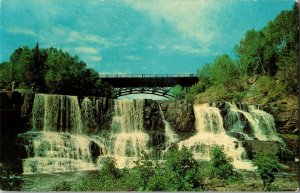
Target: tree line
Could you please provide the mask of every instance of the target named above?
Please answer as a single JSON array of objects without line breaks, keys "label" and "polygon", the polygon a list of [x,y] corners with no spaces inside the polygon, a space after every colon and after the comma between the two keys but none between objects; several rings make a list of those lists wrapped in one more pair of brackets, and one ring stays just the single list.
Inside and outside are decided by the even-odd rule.
[{"label": "tree line", "polygon": [[[282,11],[275,19],[271,21],[263,28],[259,30],[252,29],[247,31],[244,36],[234,48],[236,59],[232,59],[229,55],[225,54],[216,57],[213,63],[206,64],[198,70],[199,82],[189,89],[188,94],[175,88],[177,98],[186,98],[191,101],[195,100],[197,95],[204,100],[209,97],[212,100],[233,100],[240,101],[251,96],[258,95],[262,92],[266,92],[266,96],[273,100],[286,94],[297,94],[298,88],[298,75],[299,71],[298,67],[299,59],[299,8],[296,2],[291,10]],[[253,87],[253,82],[258,83]]]},{"label": "tree line", "polygon": [[86,63],[82,61],[76,56],[72,56],[68,53],[56,48],[49,48],[41,49],[38,44],[32,49],[26,46],[16,49],[11,56],[9,62],[2,62],[0,65],[0,87],[10,89],[12,82],[19,88],[32,89],[36,92],[77,95],[90,95],[108,97],[113,97],[113,92],[111,87],[101,81],[96,71],[90,68],[87,68]]}]

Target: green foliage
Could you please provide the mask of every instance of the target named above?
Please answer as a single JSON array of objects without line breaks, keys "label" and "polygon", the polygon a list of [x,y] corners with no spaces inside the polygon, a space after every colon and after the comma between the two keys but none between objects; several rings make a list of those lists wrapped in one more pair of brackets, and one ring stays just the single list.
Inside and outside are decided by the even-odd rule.
[{"label": "green foliage", "polygon": [[13,172],[11,168],[8,166],[0,164],[0,190],[9,191],[19,191],[20,189],[20,184],[22,183],[22,179],[21,177],[16,174],[18,173]]},{"label": "green foliage", "polygon": [[47,55],[42,53],[39,48],[38,43],[37,43],[36,47],[30,52],[32,53],[28,53],[28,57],[25,61],[24,65],[25,83],[30,86],[33,86],[35,90],[36,89],[41,92],[44,91],[45,87],[44,79],[45,67],[45,63],[47,56]]},{"label": "green foliage", "polygon": [[92,69],[87,68],[85,63],[76,56],[72,56],[66,52],[64,52],[55,48],[40,49],[38,45],[33,49],[26,47],[16,49],[12,55],[11,55],[9,63],[4,63],[0,64],[0,84],[2,88],[10,85],[13,80],[20,86],[24,86],[28,88],[32,88],[38,92],[44,92],[60,94],[77,95],[94,95],[99,96],[114,97],[114,95],[112,87],[101,82],[97,72]]},{"label": "green foliage", "polygon": [[217,177],[223,179],[221,180],[225,180],[234,175],[234,168],[232,164],[231,165],[232,159],[228,157],[227,157],[225,153],[224,154],[223,149],[218,146],[214,146],[211,150],[211,173],[212,177]]},{"label": "green foliage", "polygon": [[185,92],[183,88],[179,85],[174,86],[173,88],[171,88],[170,92],[173,94],[174,98],[178,100],[183,99],[184,99]]},{"label": "green foliage", "polygon": [[278,100],[285,96],[287,85],[283,84],[278,84],[275,79],[269,76],[262,76],[257,79],[255,84],[249,88],[249,89],[246,96],[245,95],[245,99],[252,99],[248,102],[255,103],[264,104]]},{"label": "green foliage", "polygon": [[102,161],[102,165],[101,170],[103,174],[111,176],[115,178],[120,178],[121,176],[121,172],[116,166],[115,160],[112,158],[109,157],[107,158]]},{"label": "green foliage", "polygon": [[52,188],[52,191],[69,191],[73,190],[71,188],[71,184],[69,182],[65,181],[62,182],[56,185]]},{"label": "green foliage", "polygon": [[[246,32],[245,36],[235,48],[235,52],[237,56],[237,61],[232,60],[228,55],[218,56],[212,64],[207,64],[203,66],[198,71],[200,81],[203,86],[199,89],[189,89],[189,92],[184,97],[190,101],[207,102],[213,102],[222,100],[244,102],[251,102],[256,101],[264,103],[276,100],[286,94],[296,94],[298,89],[298,80],[299,72],[298,68],[299,58],[299,11],[298,4],[295,2],[293,10],[287,11],[282,11],[273,21],[269,22],[267,26],[260,30],[250,30]],[[254,82],[248,82],[253,76],[258,76],[258,85]],[[267,92],[267,99],[264,101],[265,93],[263,92]],[[268,90],[264,90],[267,86]]]},{"label": "green foliage", "polygon": [[257,170],[260,176],[263,181],[263,184],[264,190],[269,189],[271,185],[275,180],[275,174],[279,172],[281,168],[281,166],[278,161],[277,157],[275,155],[271,155],[259,154],[255,156],[255,157],[252,161],[254,166],[257,166]]},{"label": "green foliage", "polygon": [[156,173],[152,177],[151,176],[147,185],[147,191],[184,191],[199,190],[202,188],[201,183],[202,179],[200,175],[200,166],[197,161],[193,158],[192,153],[184,146],[180,151],[177,146],[171,148],[167,156],[167,160],[164,166],[160,168],[156,169]]},{"label": "green foliage", "polygon": [[6,62],[2,62],[1,64],[0,62],[0,88],[6,88],[7,86],[11,86],[10,83],[11,85],[10,72],[10,63]]},{"label": "green foliage", "polygon": [[144,152],[142,152],[142,156],[141,154],[138,159],[135,163],[136,163],[135,170],[138,172],[139,176],[139,180],[141,183],[141,189],[144,190],[145,190],[149,179],[150,178],[155,175],[155,168],[153,163],[150,159],[149,155]]}]

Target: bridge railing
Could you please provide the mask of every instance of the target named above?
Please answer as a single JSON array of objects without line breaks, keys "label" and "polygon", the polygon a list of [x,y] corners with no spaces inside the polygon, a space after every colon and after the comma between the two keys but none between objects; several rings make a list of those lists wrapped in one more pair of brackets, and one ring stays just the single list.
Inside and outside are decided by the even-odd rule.
[{"label": "bridge railing", "polygon": [[99,77],[102,78],[157,78],[174,77],[198,77],[197,74],[99,74]]}]

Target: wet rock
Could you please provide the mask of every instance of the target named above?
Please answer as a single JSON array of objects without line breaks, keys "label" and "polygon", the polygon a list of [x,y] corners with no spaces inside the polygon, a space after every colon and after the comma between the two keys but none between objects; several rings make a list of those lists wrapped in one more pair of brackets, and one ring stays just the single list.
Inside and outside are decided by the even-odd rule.
[{"label": "wet rock", "polygon": [[162,116],[159,108],[159,104],[157,101],[153,100],[146,99],[144,102],[143,117],[144,118],[143,122],[143,126],[146,131],[152,131],[156,130],[160,131],[164,131],[164,125]]},{"label": "wet rock", "polygon": [[159,146],[165,143],[166,138],[164,133],[162,132],[147,132],[150,137],[150,139],[148,143],[148,146],[151,147]]},{"label": "wet rock", "polygon": [[244,134],[235,132],[226,132],[227,134],[228,135],[233,137],[239,140],[240,141],[246,140],[245,139],[245,138]]},{"label": "wet rock", "polygon": [[166,120],[170,123],[171,127],[177,132],[191,132],[191,133],[195,132],[195,117],[194,113],[193,104],[189,103],[185,100],[175,100],[173,101],[161,101],[160,103],[162,107],[162,110]]},{"label": "wet rock", "polygon": [[103,153],[102,149],[98,146],[98,144],[93,141],[91,141],[89,147],[90,153],[91,151],[91,156],[93,160],[93,162],[97,162],[96,161],[98,157],[99,156],[103,154]]},{"label": "wet rock", "polygon": [[292,151],[289,150],[283,147],[282,146],[279,142],[275,141],[266,141],[250,140],[246,140],[242,143],[246,151],[248,159],[253,159],[256,153],[257,154],[261,153],[263,154],[276,155],[280,161],[294,161],[295,157]]},{"label": "wet rock", "polygon": [[260,153],[274,155],[278,155],[278,152],[279,154],[281,150],[281,146],[279,142],[275,141],[267,141],[249,140],[245,140],[242,144],[246,151],[247,156],[249,159],[253,159],[255,155],[256,154]]},{"label": "wet rock", "polygon": [[280,153],[279,151],[277,155],[279,159],[280,160],[284,162],[290,161],[294,161],[295,160],[295,156],[293,152],[287,149],[283,148],[281,148]]}]

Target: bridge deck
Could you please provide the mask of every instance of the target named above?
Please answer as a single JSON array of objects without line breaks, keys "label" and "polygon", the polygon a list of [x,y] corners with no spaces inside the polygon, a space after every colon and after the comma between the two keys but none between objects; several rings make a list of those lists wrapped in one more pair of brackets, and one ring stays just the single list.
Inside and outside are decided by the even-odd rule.
[{"label": "bridge deck", "polygon": [[189,87],[197,83],[199,80],[197,76],[193,74],[119,74],[113,75],[109,74],[107,75],[100,75],[101,80],[105,82],[106,82],[116,88],[135,87],[146,87],[150,88],[159,87],[171,87],[177,85],[179,85],[183,87]]}]

